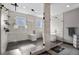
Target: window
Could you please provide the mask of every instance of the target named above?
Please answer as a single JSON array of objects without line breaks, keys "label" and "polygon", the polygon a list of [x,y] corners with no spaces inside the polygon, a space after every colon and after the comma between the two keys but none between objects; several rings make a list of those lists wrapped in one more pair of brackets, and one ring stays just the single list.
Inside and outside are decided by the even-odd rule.
[{"label": "window", "polygon": [[16,25],[19,26],[26,26],[27,24],[26,18],[24,17],[16,17]]},{"label": "window", "polygon": [[40,19],[36,21],[36,26],[39,28],[43,28],[43,20],[40,20]]},{"label": "window", "polygon": [[68,31],[69,36],[73,36],[75,33],[75,27],[70,27],[69,26]]}]

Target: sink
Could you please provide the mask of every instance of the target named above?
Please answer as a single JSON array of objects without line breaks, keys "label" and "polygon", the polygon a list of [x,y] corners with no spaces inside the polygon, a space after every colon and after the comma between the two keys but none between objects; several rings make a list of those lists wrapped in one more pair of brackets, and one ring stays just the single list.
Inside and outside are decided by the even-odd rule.
[{"label": "sink", "polygon": [[30,40],[35,41],[37,40],[36,34],[30,34],[29,36]]}]

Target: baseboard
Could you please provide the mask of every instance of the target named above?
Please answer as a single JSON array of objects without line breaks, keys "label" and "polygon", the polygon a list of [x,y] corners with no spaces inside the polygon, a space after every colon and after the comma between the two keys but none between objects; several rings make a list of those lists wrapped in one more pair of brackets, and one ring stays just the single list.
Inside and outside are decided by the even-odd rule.
[{"label": "baseboard", "polygon": [[67,42],[63,42],[63,43],[71,45],[74,45],[71,43]]}]

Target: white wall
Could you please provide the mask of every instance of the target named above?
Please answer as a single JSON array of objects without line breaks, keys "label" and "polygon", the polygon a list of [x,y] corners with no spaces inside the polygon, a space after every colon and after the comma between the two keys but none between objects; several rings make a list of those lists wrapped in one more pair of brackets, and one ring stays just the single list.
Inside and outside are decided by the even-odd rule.
[{"label": "white wall", "polygon": [[[8,22],[9,20],[10,26],[9,25],[10,32],[8,34],[8,42],[18,41],[23,40],[24,40],[28,39],[28,35],[33,33],[34,29],[36,32],[36,33],[40,33],[41,31],[41,34],[43,29],[41,28],[37,28],[36,25],[36,20],[41,20],[43,19],[35,16],[29,15],[28,15],[20,13],[15,13],[11,11],[9,11],[9,17],[10,15]],[[16,15],[17,16],[21,17],[25,17],[28,22],[27,25],[27,29],[23,27],[20,27],[17,29],[14,28],[16,18],[15,20]],[[17,38],[18,37],[20,38]]]},{"label": "white wall", "polygon": [[1,51],[2,55],[6,50],[7,46],[7,34],[4,30],[4,27],[6,27],[6,25],[4,21],[4,20],[8,20],[7,16],[8,12],[4,10],[6,9],[4,7],[1,11]]},{"label": "white wall", "polygon": [[[0,39],[0,55],[1,53],[1,37]],[[1,19],[1,8],[0,10],[0,21]],[[1,25],[0,26],[0,34],[1,32]],[[1,2],[0,5],[1,7]],[[1,20],[0,23],[1,24]]]},{"label": "white wall", "polygon": [[[73,40],[71,39],[73,38],[68,35],[68,27],[74,27],[79,28],[79,8],[72,10],[65,13],[64,14],[64,41],[70,43],[72,43]],[[76,33],[78,33],[79,35],[79,32]],[[79,29],[77,30],[79,31]]]},{"label": "white wall", "polygon": [[52,36],[55,32],[56,33],[57,39],[62,41],[63,39],[63,14],[59,14],[61,15],[56,15],[51,17],[51,22],[50,23],[51,27],[50,32],[51,30],[51,34]]}]

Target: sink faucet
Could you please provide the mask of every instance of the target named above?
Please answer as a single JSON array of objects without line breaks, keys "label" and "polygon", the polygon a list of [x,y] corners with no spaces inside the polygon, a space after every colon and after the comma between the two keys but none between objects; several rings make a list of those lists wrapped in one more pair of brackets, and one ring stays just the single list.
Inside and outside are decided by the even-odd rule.
[{"label": "sink faucet", "polygon": [[33,30],[33,34],[36,34],[35,30]]}]

